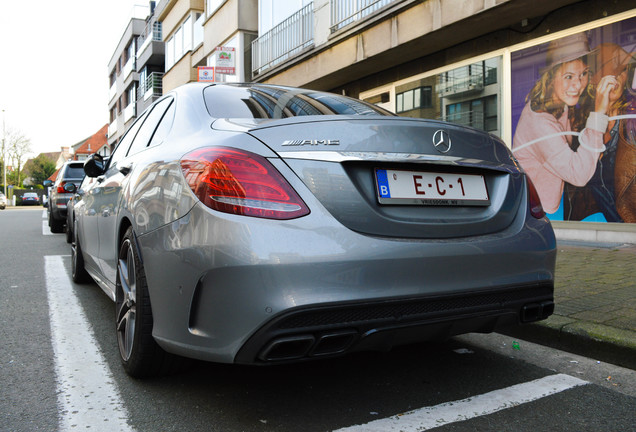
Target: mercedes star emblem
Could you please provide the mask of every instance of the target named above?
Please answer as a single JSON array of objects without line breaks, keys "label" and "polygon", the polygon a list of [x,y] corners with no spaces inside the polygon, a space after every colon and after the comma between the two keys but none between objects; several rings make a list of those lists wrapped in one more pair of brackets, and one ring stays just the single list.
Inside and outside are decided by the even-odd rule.
[{"label": "mercedes star emblem", "polygon": [[436,149],[441,153],[447,153],[451,148],[451,139],[449,134],[445,131],[441,130],[437,130],[433,136],[433,144]]}]

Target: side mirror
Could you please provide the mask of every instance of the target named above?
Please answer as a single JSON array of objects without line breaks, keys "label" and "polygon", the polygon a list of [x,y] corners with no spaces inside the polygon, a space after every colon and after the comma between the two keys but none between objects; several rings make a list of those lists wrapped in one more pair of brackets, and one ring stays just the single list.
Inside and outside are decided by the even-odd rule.
[{"label": "side mirror", "polygon": [[66,183],[63,187],[65,191],[71,193],[75,193],[77,189],[77,186],[73,183]]},{"label": "side mirror", "polygon": [[105,164],[102,156],[95,153],[90,156],[84,163],[84,171],[87,176],[93,178],[101,176],[105,173]]},{"label": "side mirror", "polygon": [[53,182],[50,180],[44,180],[43,182],[43,186],[48,187],[52,186]]}]

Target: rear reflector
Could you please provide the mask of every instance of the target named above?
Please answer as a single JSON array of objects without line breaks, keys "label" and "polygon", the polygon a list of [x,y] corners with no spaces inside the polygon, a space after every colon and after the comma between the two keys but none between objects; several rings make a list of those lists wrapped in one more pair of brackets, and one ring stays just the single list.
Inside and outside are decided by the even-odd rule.
[{"label": "rear reflector", "polygon": [[309,214],[309,210],[303,201],[271,163],[264,158],[251,152],[228,148],[215,147],[195,150],[185,155],[181,160],[182,172],[191,189],[201,202],[212,209],[227,213],[273,219],[288,219],[297,218]]}]

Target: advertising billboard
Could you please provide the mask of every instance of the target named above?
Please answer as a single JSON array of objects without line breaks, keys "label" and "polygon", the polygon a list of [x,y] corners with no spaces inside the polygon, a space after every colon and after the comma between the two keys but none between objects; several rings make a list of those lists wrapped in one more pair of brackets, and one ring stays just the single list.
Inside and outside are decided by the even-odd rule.
[{"label": "advertising billboard", "polygon": [[636,17],[570,35],[542,44],[511,53],[513,153],[534,184],[550,220],[561,220],[636,223],[636,79],[634,72],[636,65]]}]

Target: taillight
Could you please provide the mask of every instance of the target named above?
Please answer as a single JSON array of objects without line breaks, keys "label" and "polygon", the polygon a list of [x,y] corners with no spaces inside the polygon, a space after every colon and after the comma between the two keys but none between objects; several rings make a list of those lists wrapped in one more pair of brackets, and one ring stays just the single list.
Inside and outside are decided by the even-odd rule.
[{"label": "taillight", "polygon": [[544,211],[537,191],[529,177],[526,174],[526,180],[528,187],[529,205],[529,209],[532,216],[538,219],[542,219],[545,215],[545,211]]},{"label": "taillight", "polygon": [[57,188],[57,193],[66,193],[68,192],[64,189],[64,185],[67,183],[64,181],[59,184]]},{"label": "taillight", "polygon": [[227,213],[274,219],[291,219],[309,214],[309,210],[303,201],[271,163],[261,156],[245,151],[227,148],[205,148],[190,152],[181,159],[182,172],[191,189],[201,202],[212,209]]}]

